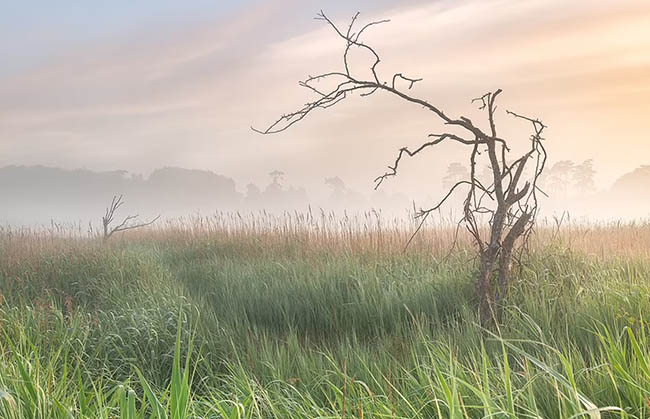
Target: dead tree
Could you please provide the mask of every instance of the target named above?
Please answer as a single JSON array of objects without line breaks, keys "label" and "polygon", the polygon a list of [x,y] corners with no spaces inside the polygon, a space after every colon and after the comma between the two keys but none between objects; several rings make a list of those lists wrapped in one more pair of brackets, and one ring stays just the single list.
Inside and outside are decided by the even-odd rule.
[{"label": "dead tree", "polygon": [[[289,128],[317,109],[327,109],[355,94],[365,97],[380,93],[387,93],[431,112],[435,120],[447,127],[447,132],[428,134],[428,140],[416,148],[401,147],[393,164],[388,166],[388,171],[375,179],[375,190],[387,179],[397,174],[403,158],[415,156],[443,142],[454,142],[467,148],[469,171],[468,178],[456,182],[436,205],[418,212],[421,222],[416,233],[430,214],[440,208],[453,194],[463,191],[464,197],[462,216],[458,223],[457,232],[462,226],[469,232],[477,248],[480,263],[475,284],[481,319],[484,323],[493,317],[495,306],[504,296],[511,281],[511,265],[515,249],[527,240],[532,230],[538,210],[538,180],[545,166],[546,156],[542,134],[546,126],[539,120],[506,110],[507,114],[530,125],[532,132],[524,152],[513,159],[509,141],[499,135],[496,125],[496,100],[502,91],[498,89],[473,100],[485,112],[489,129],[485,131],[465,116],[451,117],[437,106],[408,92],[421,79],[406,76],[402,73],[396,73],[387,78],[381,77],[379,71],[380,58],[375,49],[364,42],[362,37],[368,29],[388,20],[374,21],[357,28],[358,12],[346,28],[339,28],[321,11],[316,18],[325,22],[344,43],[342,68],[308,77],[299,83],[316,97],[296,111],[283,115],[264,130],[252,129],[263,134],[279,133]],[[354,51],[363,52],[371,59],[366,69],[353,69],[350,63],[350,54]],[[491,170],[490,182],[480,181],[477,172],[477,159],[486,156]]]},{"label": "dead tree", "polygon": [[151,220],[146,222],[137,222],[139,215],[127,215],[120,224],[119,224],[111,228],[111,223],[114,221],[115,213],[124,203],[122,194],[119,196],[114,196],[110,204],[106,209],[105,214],[102,218],[103,232],[103,237],[105,240],[111,237],[115,233],[128,230],[140,228],[151,225],[160,218],[160,214]]}]

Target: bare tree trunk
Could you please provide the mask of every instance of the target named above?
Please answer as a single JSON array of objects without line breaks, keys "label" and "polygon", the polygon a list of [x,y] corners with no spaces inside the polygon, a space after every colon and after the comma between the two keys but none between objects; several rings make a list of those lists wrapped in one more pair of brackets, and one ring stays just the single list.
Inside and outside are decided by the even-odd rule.
[{"label": "bare tree trunk", "polygon": [[505,296],[511,280],[511,276],[512,256],[516,240],[524,235],[526,226],[530,221],[532,217],[532,214],[526,212],[517,220],[504,240],[502,246],[499,264],[497,300],[500,303]]},{"label": "bare tree trunk", "polygon": [[493,302],[491,280],[492,273],[496,262],[496,254],[493,249],[488,248],[481,256],[481,260],[476,285],[476,291],[479,301],[479,313],[481,324],[487,324],[492,317],[493,307]]},{"label": "bare tree trunk", "polygon": [[500,303],[505,296],[510,283],[511,276],[512,256],[513,248],[506,248],[505,245],[501,252],[499,263],[498,280],[496,294],[496,302]]}]

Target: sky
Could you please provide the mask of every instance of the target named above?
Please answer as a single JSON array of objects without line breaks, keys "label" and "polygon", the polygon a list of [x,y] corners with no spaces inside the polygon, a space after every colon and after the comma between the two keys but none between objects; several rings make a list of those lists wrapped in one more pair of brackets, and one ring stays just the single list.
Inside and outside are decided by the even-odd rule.
[{"label": "sky", "polygon": [[[650,161],[650,3],[646,0],[524,0],[448,0],[426,1],[355,0],[319,2],[313,0],[179,1],[168,0],[89,2],[59,1],[1,2],[0,23],[0,165],[39,165],[97,170],[124,170],[146,174],[159,167],[170,166],[205,169],[233,177],[239,184],[268,182],[268,173],[276,169],[286,172],[289,183],[323,188],[323,178],[338,175],[354,188],[368,191],[401,146],[416,146],[442,127],[432,114],[385,95],[351,98],[326,111],[317,112],[289,131],[268,137],[254,133],[249,127],[262,127],[313,98],[296,83],[310,74],[341,69],[344,44],[324,24],[312,18],[321,7],[339,24],[346,25],[353,14],[360,10],[362,22],[388,18],[392,21],[372,28],[364,38],[381,54],[380,74],[389,78],[396,71],[424,79],[410,92],[439,106],[452,115],[466,115],[479,122],[482,116],[470,99],[501,87],[500,107],[542,119],[549,127],[546,138],[551,161],[594,159],[601,184],[611,183],[620,175]],[[450,162],[465,160],[464,148],[444,146],[406,165],[400,177],[386,185],[387,190],[412,195],[427,194]],[[496,121],[515,142],[526,143],[527,131],[502,112]],[[352,63],[360,69],[367,68],[368,58],[359,54]]]}]

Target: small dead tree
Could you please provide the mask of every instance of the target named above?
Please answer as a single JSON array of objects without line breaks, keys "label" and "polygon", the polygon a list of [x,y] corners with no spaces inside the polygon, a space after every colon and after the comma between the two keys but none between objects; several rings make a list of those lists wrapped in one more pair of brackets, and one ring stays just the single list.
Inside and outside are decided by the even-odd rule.
[{"label": "small dead tree", "polygon": [[[321,11],[316,18],[325,22],[344,43],[342,69],[310,76],[298,83],[316,97],[296,111],[283,115],[264,130],[252,129],[263,134],[280,133],[303,119],[317,109],[328,109],[356,93],[365,98],[382,91],[430,111],[435,119],[448,128],[448,132],[428,134],[428,140],[414,149],[404,147],[400,149],[393,164],[388,166],[388,171],[375,179],[375,190],[387,179],[396,175],[403,158],[415,156],[443,142],[455,142],[468,149],[469,178],[457,181],[437,204],[428,209],[421,209],[417,214],[421,221],[416,233],[430,214],[438,209],[457,191],[465,190],[462,216],[455,231],[464,226],[471,236],[476,246],[480,263],[476,279],[476,291],[479,302],[479,313],[483,323],[494,317],[495,304],[503,298],[511,281],[511,266],[516,246],[526,242],[532,230],[538,210],[539,177],[544,169],[547,156],[542,137],[545,125],[539,120],[508,111],[507,114],[530,125],[532,132],[522,154],[512,159],[510,143],[498,134],[496,123],[496,100],[502,91],[498,89],[473,100],[486,115],[489,130],[484,130],[464,116],[452,117],[437,106],[408,92],[414,85],[422,80],[396,73],[385,79],[379,75],[380,57],[376,51],[361,39],[369,28],[389,21],[374,21],[357,28],[358,12],[346,28],[339,28]],[[364,69],[366,76],[361,78],[361,71],[350,66],[351,51],[362,51],[371,58],[368,67]],[[490,184],[479,179],[477,164],[479,157],[486,155],[490,169]]]},{"label": "small dead tree", "polygon": [[139,215],[127,215],[122,222],[112,228],[110,224],[114,221],[115,213],[124,203],[122,194],[118,196],[113,196],[111,203],[106,209],[105,214],[102,218],[103,232],[103,237],[105,240],[111,237],[115,233],[128,230],[140,228],[151,225],[160,218],[160,214],[151,220],[146,222],[137,222]]}]

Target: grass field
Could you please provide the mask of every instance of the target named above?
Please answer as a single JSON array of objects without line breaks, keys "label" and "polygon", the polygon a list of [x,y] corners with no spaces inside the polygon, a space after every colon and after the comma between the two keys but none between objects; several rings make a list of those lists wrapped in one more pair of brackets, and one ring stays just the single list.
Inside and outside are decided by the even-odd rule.
[{"label": "grass field", "polygon": [[398,222],[382,222],[374,215],[339,218],[296,214],[277,217],[261,214],[250,217],[227,215],[171,223],[102,241],[63,231],[2,230],[0,238],[0,418],[316,418],[354,417],[365,418],[572,418],[650,418],[650,224],[570,226],[541,225],[520,268],[498,326],[486,331],[477,324],[472,277],[477,263],[463,238],[450,254],[454,230],[431,224],[404,250],[410,230]]}]

